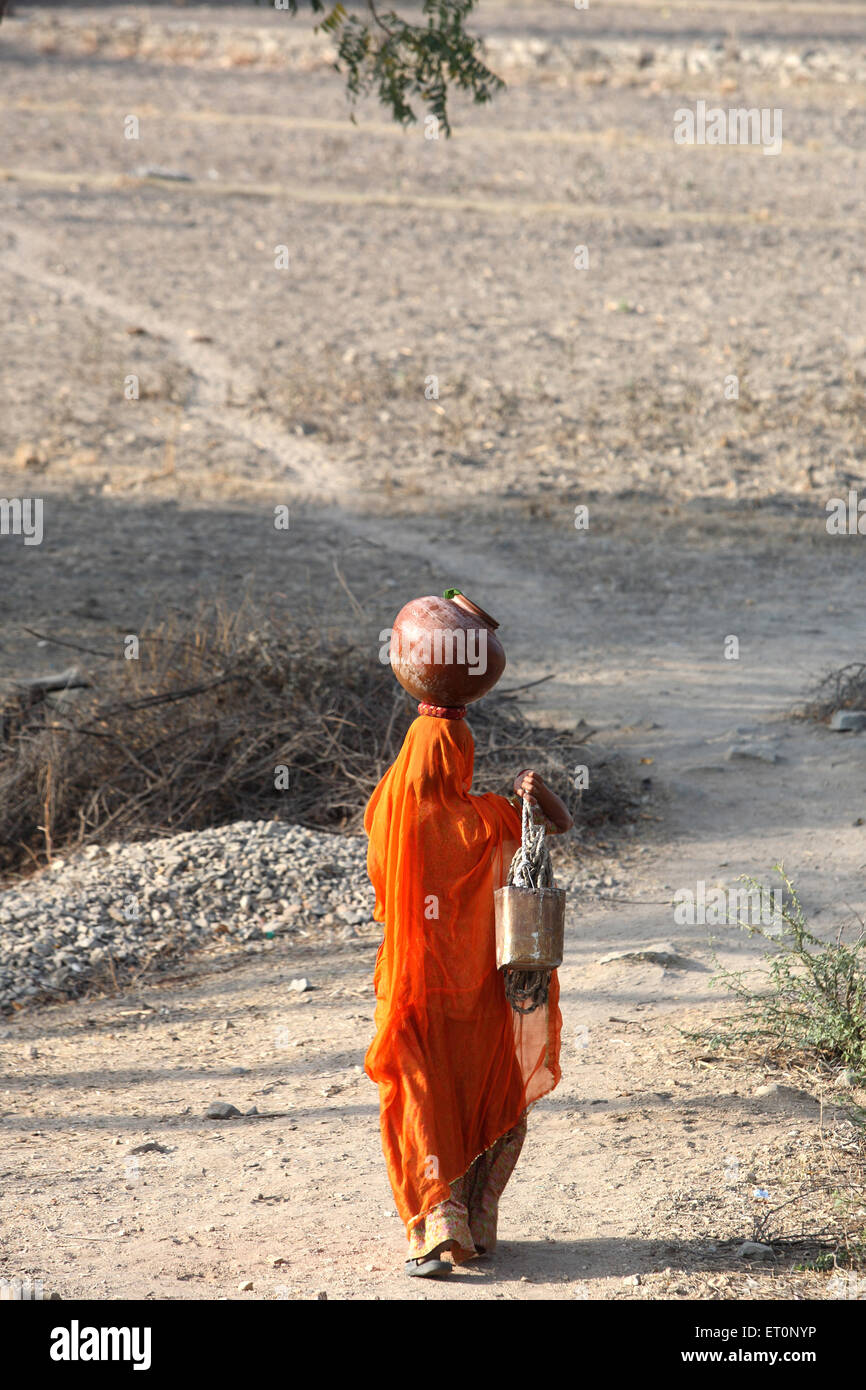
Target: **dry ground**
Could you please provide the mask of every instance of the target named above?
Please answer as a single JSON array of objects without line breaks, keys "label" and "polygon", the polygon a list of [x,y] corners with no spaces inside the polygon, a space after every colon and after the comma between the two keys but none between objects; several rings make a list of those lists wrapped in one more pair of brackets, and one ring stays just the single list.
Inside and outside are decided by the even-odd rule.
[{"label": "dry ground", "polygon": [[[785,714],[815,674],[863,655],[863,538],[827,535],[824,505],[862,479],[864,345],[863,84],[741,72],[657,81],[626,64],[622,81],[587,68],[562,81],[517,68],[506,96],[491,110],[460,108],[452,143],[394,131],[373,108],[348,125],[338,79],[323,69],[241,61],[218,68],[169,48],[121,58],[74,34],[112,14],[75,17],[52,49],[27,9],[0,33],[4,50],[0,276],[8,309],[0,417],[0,492],[45,499],[43,544],[1,538],[0,656],[4,678],[68,663],[64,648],[38,645],[22,626],[96,645],[141,629],[149,614],[246,587],[278,606],[316,603],[375,642],[406,597],[458,584],[499,616],[514,681],[557,672],[533,697],[536,711],[558,721],[585,718],[654,778],[658,819],[585,861],[615,879],[607,902],[577,883],[563,977],[564,1083],[533,1114],[527,1148],[502,1206],[502,1259],[419,1291],[401,1276],[402,1244],[379,1154],[374,1091],[359,1068],[370,1029],[373,945],[200,962],[182,977],[117,998],[31,1011],[5,1030],[2,1274],[36,1275],[66,1296],[489,1298],[829,1297],[829,1277],[781,1263],[753,1270],[732,1253],[751,1228],[751,1175],[777,1199],[791,1191],[798,1141],[818,1147],[833,1116],[791,1091],[766,1104],[753,1095],[765,1072],[697,1062],[675,1028],[717,1012],[706,929],[674,926],[669,901],[678,886],[730,881],[783,860],[819,928],[864,909],[864,740],[790,722]],[[751,150],[675,149],[672,111],[699,98],[784,106],[786,147],[776,160]],[[863,7],[742,7],[705,5],[689,42],[749,29],[784,47],[843,40]],[[663,938],[679,941],[690,968],[597,965],[605,949]],[[664,47],[677,20],[615,6],[614,38]],[[779,762],[727,762],[741,725],[778,744]],[[277,1113],[223,1124],[198,1119],[213,1098]],[[744,1185],[718,1204],[734,1156]],[[318,988],[299,1000],[285,986],[304,972]],[[275,504],[291,505],[289,534],[273,530]],[[181,171],[189,182],[141,176],[144,167]],[[127,114],[141,115],[141,140],[123,140]],[[743,962],[748,948],[726,938],[722,959]],[[128,1150],[152,1138],[168,1150],[131,1157]],[[488,4],[490,33],[515,21]],[[290,247],[289,271],[272,268],[276,245]],[[573,268],[575,245],[589,246],[590,270]],[[740,400],[724,400],[723,380],[739,375]],[[587,533],[572,525],[578,504],[591,507]],[[740,638],[739,661],[722,656],[729,634]],[[139,376],[139,400],[123,398],[128,375]],[[428,376],[439,376],[439,401],[424,398]]]}]

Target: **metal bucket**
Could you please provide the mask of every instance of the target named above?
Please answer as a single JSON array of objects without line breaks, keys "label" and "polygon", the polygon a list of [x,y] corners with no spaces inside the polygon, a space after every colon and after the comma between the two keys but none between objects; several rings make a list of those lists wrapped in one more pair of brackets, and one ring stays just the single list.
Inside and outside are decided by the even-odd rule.
[{"label": "metal bucket", "polygon": [[507,967],[517,970],[551,970],[561,965],[563,957],[566,890],[552,888],[530,889],[509,885],[494,891],[497,968]]}]

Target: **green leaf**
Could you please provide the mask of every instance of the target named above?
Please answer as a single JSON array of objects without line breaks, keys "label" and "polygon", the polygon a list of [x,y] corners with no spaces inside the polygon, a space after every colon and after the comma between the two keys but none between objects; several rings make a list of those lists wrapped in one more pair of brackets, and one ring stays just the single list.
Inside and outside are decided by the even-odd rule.
[{"label": "green leaf", "polygon": [[[430,114],[436,115],[448,138],[451,132],[447,106],[449,91],[455,87],[470,93],[476,105],[489,102],[506,84],[484,64],[482,39],[467,32],[466,23],[478,0],[423,0],[421,8],[425,23],[414,24],[393,10],[380,11],[375,0],[366,0],[367,15],[349,14],[343,2],[331,5],[329,0],[309,0],[314,14],[328,13],[313,29],[331,34],[337,40],[338,70],[344,75],[350,104],[374,92],[399,124],[408,125],[418,120],[410,100],[420,97]],[[298,0],[289,0],[288,12],[298,14]]]}]

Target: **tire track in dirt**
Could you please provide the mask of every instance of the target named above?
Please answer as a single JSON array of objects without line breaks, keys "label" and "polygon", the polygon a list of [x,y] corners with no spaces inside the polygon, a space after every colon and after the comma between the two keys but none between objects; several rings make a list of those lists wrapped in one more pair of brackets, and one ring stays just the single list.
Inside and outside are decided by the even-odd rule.
[{"label": "tire track in dirt", "polygon": [[[172,110],[137,101],[136,114],[140,119],[169,122],[176,126],[185,124],[272,129],[295,133],[335,135],[358,140],[373,137],[405,142],[408,134],[398,125],[370,120],[358,124],[336,119],[287,116],[279,113],[226,111],[210,108]],[[450,140],[456,145],[563,145],[582,149],[598,147],[603,149],[672,150],[672,139],[650,138],[638,131],[620,126],[609,126],[596,130],[572,130],[498,126],[470,126],[454,130]],[[91,105],[69,100],[52,102],[24,99],[4,102],[0,97],[0,110],[26,115],[79,115],[91,119],[97,117],[116,120],[118,113],[116,105]],[[804,144],[795,142],[785,135],[785,150],[800,157],[824,159],[843,152],[855,157],[866,156],[866,152],[854,145],[829,145],[813,139]],[[733,144],[725,147],[722,157],[763,156],[761,145]],[[688,153],[688,147],[678,147],[677,154]]]},{"label": "tire track in dirt", "polygon": [[[172,356],[192,373],[193,389],[185,408],[186,415],[269,451],[280,470],[302,486],[308,485],[318,498],[348,497],[352,492],[348,474],[315,443],[288,433],[283,423],[260,403],[258,378],[250,368],[233,364],[216,348],[189,339],[187,326],[170,319],[141,302],[123,300],[92,283],[68,274],[56,274],[47,267],[57,260],[57,248],[46,238],[11,221],[0,221],[0,230],[12,238],[14,244],[4,250],[0,273],[16,276],[118,322],[143,327],[150,336],[165,343]],[[237,392],[251,400],[252,414],[228,402]]]},{"label": "tire track in dirt", "polygon": [[855,218],[785,216],[766,208],[747,211],[682,209],[678,210],[632,205],[579,204],[570,202],[480,198],[371,190],[363,192],[330,186],[313,188],[305,184],[188,180],[181,181],[119,174],[72,173],[22,167],[14,168],[0,166],[0,180],[38,188],[64,188],[104,193],[152,187],[205,198],[233,197],[287,200],[292,203],[314,206],[355,207],[374,206],[440,212],[468,212],[497,217],[530,218],[563,217],[582,223],[602,220],[645,227],[704,226],[764,226],[862,233],[862,220]]}]

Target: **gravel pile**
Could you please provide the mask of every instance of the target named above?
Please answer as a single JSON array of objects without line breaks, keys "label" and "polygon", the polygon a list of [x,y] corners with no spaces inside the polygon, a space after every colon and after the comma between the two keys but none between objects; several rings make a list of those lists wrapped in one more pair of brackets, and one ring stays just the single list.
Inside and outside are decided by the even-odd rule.
[{"label": "gravel pile", "polygon": [[362,925],[372,926],[373,894],[366,872],[366,838],[331,835],[280,822],[242,822],[140,843],[91,846],[67,860],[57,858],[43,874],[0,893],[0,1009],[38,997],[74,994],[113,969],[133,973],[156,959],[175,959],[187,950],[230,938],[256,952],[275,934],[329,932],[350,940]]}]

